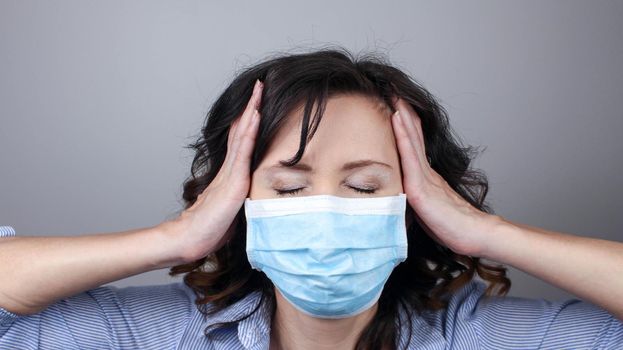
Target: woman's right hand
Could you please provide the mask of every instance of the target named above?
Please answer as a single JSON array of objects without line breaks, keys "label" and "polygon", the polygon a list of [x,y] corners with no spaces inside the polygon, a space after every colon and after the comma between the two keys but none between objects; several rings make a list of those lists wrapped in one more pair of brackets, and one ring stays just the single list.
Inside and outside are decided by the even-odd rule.
[{"label": "woman's right hand", "polygon": [[241,115],[233,122],[228,135],[227,152],[224,162],[215,178],[197,198],[191,207],[186,209],[175,220],[164,222],[180,241],[185,259],[189,262],[199,259],[219,249],[233,234],[233,222],[249,192],[250,186],[250,163],[259,122],[259,109],[263,87],[262,83],[257,79],[254,88],[253,93]]}]

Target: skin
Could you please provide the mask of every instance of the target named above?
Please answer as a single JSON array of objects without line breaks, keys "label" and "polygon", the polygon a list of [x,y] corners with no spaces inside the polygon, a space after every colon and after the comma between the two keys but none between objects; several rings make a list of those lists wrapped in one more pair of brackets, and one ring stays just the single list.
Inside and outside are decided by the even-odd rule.
[{"label": "skin", "polygon": [[[314,136],[307,146],[299,165],[307,165],[310,169],[291,168],[279,165],[279,160],[289,159],[298,150],[301,128],[302,110],[298,109],[289,115],[286,124],[276,136],[265,157],[253,173],[249,198],[259,199],[328,194],[343,197],[375,197],[396,195],[403,192],[401,169],[390,117],[392,112],[385,106],[359,95],[340,95],[329,99],[322,119]],[[311,317],[298,311],[275,289],[277,306],[272,328],[271,349],[353,349],[359,333],[376,313],[377,304],[360,314],[349,318],[330,320]],[[364,163],[354,169],[342,170],[346,163],[368,160],[385,164]],[[280,193],[279,191],[301,189],[294,193]],[[372,192],[362,194],[357,189]]]},{"label": "skin", "polygon": [[[270,176],[265,170],[277,160],[290,158],[297,148],[291,144],[295,128],[288,128],[278,136],[260,167],[250,175],[250,160],[260,119],[257,109],[261,101],[262,84],[258,81],[246,108],[233,123],[229,132],[226,158],[218,174],[192,205],[176,218],[151,227],[121,232],[86,235],[79,237],[6,237],[0,243],[0,307],[20,315],[36,314],[58,300],[104,284],[140,273],[193,262],[217,250],[231,237],[233,220],[248,196],[253,199],[276,197],[275,187],[295,182],[304,183],[304,188],[297,195],[330,194],[347,197],[393,195],[404,192],[417,220],[431,238],[460,254],[481,257],[514,267],[603,308],[623,322],[623,277],[623,243],[552,231],[510,221],[500,216],[481,212],[462,199],[427,162],[419,115],[401,99],[393,100],[393,107],[399,111],[389,117],[389,111],[370,99],[351,95],[336,96],[328,101],[328,108],[301,161],[313,168],[311,172],[272,172]],[[377,305],[352,318],[337,320],[314,319],[299,313],[277,293],[277,310],[271,336],[271,348],[322,349],[352,349],[356,337],[377,309]],[[365,157],[386,162],[390,167],[373,165],[342,172],[338,169],[345,163]],[[363,181],[366,187],[375,186],[375,193],[360,193],[348,186],[361,186]]]},{"label": "skin", "polygon": [[[280,159],[288,159],[297,150],[300,128],[300,110],[291,115],[291,124],[280,133],[261,165],[254,173],[250,194],[251,199],[280,197],[275,189],[303,188],[296,195],[334,194],[338,196],[355,197],[394,195],[405,190],[409,205],[416,211],[415,218],[434,240],[461,254],[482,257],[515,267],[604,308],[618,318],[623,320],[623,304],[617,295],[623,295],[623,279],[610,277],[623,275],[623,243],[585,237],[547,230],[510,221],[500,216],[483,212],[474,207],[457,194],[427,161],[420,117],[403,99],[394,99],[395,114],[388,117],[388,110],[368,98],[355,95],[344,95],[330,99],[322,120],[301,161],[312,168],[313,172],[288,169],[268,169]],[[336,320],[317,319],[298,312],[276,290],[277,306],[270,349],[352,349],[359,333],[374,314],[377,304],[362,314],[346,319]],[[386,163],[391,167],[369,166],[345,173],[339,170],[341,165],[364,157]],[[349,186],[365,187],[363,177],[376,189],[373,195],[354,192]]]},{"label": "skin", "polygon": [[404,100],[398,99],[394,101],[398,112],[392,118],[404,175],[403,181],[409,204],[416,212],[416,218],[430,236],[457,253],[480,257],[514,267],[559,288],[565,290],[581,299],[601,307],[623,322],[623,303],[620,297],[623,293],[623,279],[616,276],[623,276],[623,243],[549,230],[512,221],[497,215],[491,215],[478,211],[454,192],[440,175],[433,170],[425,160],[425,150],[420,118]]},{"label": "skin", "polygon": [[[392,167],[385,169],[386,182],[377,181],[378,189],[373,195],[393,195],[404,192],[418,222],[432,239],[460,254],[484,258],[517,268],[603,308],[623,321],[623,304],[618,296],[623,294],[623,279],[611,277],[623,275],[623,243],[556,232],[513,222],[500,216],[485,213],[472,206],[453,190],[427,161],[420,119],[416,112],[403,99],[395,98],[392,104],[397,112],[388,117],[388,111],[370,100],[351,95],[338,96],[329,100],[326,112],[302,159],[312,168],[312,172],[283,171],[269,175],[266,169],[280,159],[289,159],[297,150],[298,128],[293,114],[293,124],[278,136],[262,163],[249,179],[248,171],[259,120],[253,106],[259,106],[261,95],[261,83],[240,118],[232,125],[225,164],[217,177],[199,197],[193,207],[162,229],[173,233],[187,248],[188,261],[193,261],[219,248],[232,232],[227,228],[248,195],[251,199],[276,198],[275,188],[304,188],[294,195],[331,194],[342,196],[364,196],[345,185],[373,168],[346,173],[338,170],[344,163],[364,158],[379,158]],[[308,349],[351,349],[358,333],[376,310],[377,304],[366,312],[348,319],[332,320],[310,318],[298,312],[277,293],[277,310],[271,336],[271,349],[287,348]],[[381,179],[383,167],[375,166],[376,178]]]}]

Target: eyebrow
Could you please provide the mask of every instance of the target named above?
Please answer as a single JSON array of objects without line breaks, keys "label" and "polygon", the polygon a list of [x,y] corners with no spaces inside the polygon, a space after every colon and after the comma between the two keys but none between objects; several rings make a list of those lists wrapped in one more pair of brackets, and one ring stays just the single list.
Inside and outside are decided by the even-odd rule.
[{"label": "eyebrow", "polygon": [[[379,165],[387,168],[392,170],[392,167],[386,163],[369,159],[363,159],[346,163],[342,166],[341,171],[346,171],[364,167],[374,165]],[[281,163],[288,161],[287,160],[283,160],[276,164],[266,168],[267,172],[280,169],[289,169],[310,172],[313,170],[311,166],[305,163],[300,162],[291,166],[287,166]]]}]

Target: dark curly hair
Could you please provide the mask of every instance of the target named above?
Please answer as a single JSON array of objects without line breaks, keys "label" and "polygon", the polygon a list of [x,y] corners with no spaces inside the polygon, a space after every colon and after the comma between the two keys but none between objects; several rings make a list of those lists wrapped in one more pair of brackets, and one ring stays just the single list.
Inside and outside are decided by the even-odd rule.
[{"label": "dark curly hair", "polygon": [[[489,213],[494,212],[484,201],[489,188],[486,177],[482,172],[468,168],[475,153],[473,147],[462,147],[449,125],[447,112],[426,89],[377,53],[365,53],[355,57],[343,47],[326,47],[309,52],[279,54],[242,71],[224,91],[209,110],[205,123],[197,140],[186,147],[195,151],[190,174],[183,186],[183,198],[188,209],[215,177],[225,158],[228,132],[233,121],[244,109],[252,93],[255,80],[260,79],[265,85],[260,108],[261,119],[251,162],[251,173],[257,168],[274,136],[283,125],[287,114],[305,102],[300,148],[288,164],[294,165],[299,161],[321,118],[328,98],[340,93],[354,93],[382,100],[393,111],[392,96],[399,96],[412,106],[420,117],[425,141],[425,148],[433,169],[440,174],[455,191],[476,208]],[[432,240],[414,219],[407,228],[408,238],[408,258],[394,269],[385,285],[378,303],[378,310],[359,337],[356,349],[396,348],[396,339],[403,327],[398,323],[399,306],[420,312],[426,309],[435,310],[447,307],[446,294],[454,292],[474,278],[474,271],[489,284],[484,294],[489,297],[498,286],[498,295],[505,295],[510,288],[511,282],[504,266],[486,264],[477,257],[460,255]],[[274,305],[275,298],[273,284],[264,273],[251,268],[246,255],[246,222],[242,206],[232,225],[233,235],[229,242],[215,252],[193,262],[171,267],[168,275],[173,276],[185,273],[183,280],[197,295],[196,304],[200,309],[208,303],[215,305],[210,314],[226,308],[253,291],[260,290],[263,301],[266,297]],[[212,325],[216,327],[230,326],[254,313],[257,309],[237,321]],[[310,124],[311,111],[314,104],[318,106]]]}]

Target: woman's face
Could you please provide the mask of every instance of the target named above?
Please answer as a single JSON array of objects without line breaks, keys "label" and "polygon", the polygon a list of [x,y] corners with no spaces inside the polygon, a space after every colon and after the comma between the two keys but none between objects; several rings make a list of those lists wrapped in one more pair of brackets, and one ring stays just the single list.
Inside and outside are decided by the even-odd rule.
[{"label": "woman's face", "polygon": [[279,164],[280,160],[290,159],[298,150],[301,130],[302,108],[289,115],[286,123],[275,137],[264,158],[252,175],[249,199],[260,199],[327,194],[343,197],[374,197],[396,195],[403,192],[400,163],[390,119],[391,112],[387,106],[363,95],[341,94],[329,99],[322,119],[314,136],[307,146],[301,160],[294,167],[286,167]]}]

